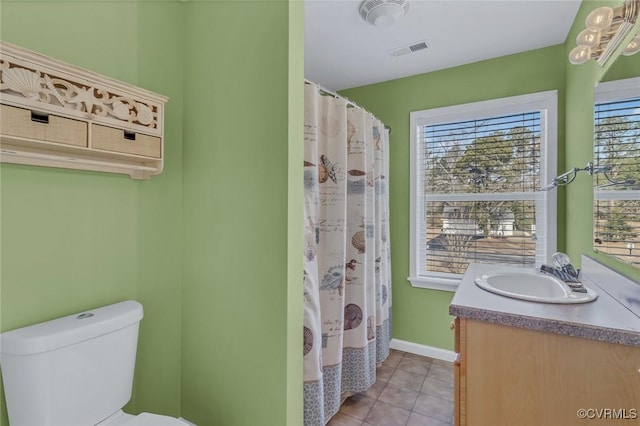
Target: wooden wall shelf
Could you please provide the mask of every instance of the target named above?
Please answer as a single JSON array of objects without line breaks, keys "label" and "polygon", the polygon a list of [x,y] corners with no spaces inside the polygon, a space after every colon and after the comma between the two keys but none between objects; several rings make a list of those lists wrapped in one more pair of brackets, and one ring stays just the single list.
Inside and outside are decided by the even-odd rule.
[{"label": "wooden wall shelf", "polygon": [[132,179],[147,179],[162,172],[164,160],[163,118],[166,97],[36,53],[0,40],[0,162],[128,174]]}]

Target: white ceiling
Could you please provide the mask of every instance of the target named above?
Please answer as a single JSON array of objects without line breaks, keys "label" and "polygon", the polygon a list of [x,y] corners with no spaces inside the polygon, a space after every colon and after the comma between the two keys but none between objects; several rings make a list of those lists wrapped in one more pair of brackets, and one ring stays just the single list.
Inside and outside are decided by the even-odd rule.
[{"label": "white ceiling", "polygon": [[[340,90],[433,71],[553,45],[564,43],[581,2],[577,0],[410,0],[409,12],[390,28],[375,27],[362,19],[359,14],[360,0],[305,0],[305,77],[331,90]],[[397,57],[390,56],[389,50],[423,41],[427,41],[428,49]]]}]

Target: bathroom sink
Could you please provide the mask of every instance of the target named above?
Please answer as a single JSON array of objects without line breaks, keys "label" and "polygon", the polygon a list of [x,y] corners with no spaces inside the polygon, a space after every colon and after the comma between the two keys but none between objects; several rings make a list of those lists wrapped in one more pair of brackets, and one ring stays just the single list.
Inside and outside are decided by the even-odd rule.
[{"label": "bathroom sink", "polygon": [[487,291],[504,296],[523,300],[547,303],[565,304],[584,303],[592,301],[597,298],[597,293],[586,287],[587,292],[583,293],[572,291],[570,287],[562,281],[552,276],[539,273],[529,272],[505,272],[501,273],[496,273],[484,274],[476,277],[475,282],[479,287]]}]

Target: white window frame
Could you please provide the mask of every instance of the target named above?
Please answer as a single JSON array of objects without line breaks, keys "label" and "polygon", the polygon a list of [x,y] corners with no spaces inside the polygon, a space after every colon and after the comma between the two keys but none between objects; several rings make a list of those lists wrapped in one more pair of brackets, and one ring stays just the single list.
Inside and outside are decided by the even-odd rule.
[{"label": "white window frame", "polygon": [[[626,79],[598,83],[595,89],[595,94],[594,105],[603,102],[609,102],[622,100],[632,98],[640,97],[640,76]],[[623,200],[640,199],[640,191],[636,190],[615,190],[599,191],[594,187],[594,208],[596,200],[612,200],[616,201]],[[595,232],[595,222],[592,225],[592,232]],[[596,247],[594,245],[594,251],[598,251]]]},{"label": "white window frame", "polygon": [[[420,245],[425,243],[418,238],[421,227],[417,220],[424,220],[424,202],[429,197],[424,195],[423,179],[418,179],[418,173],[422,174],[421,164],[424,150],[418,148],[418,129],[423,126],[465,121],[519,113],[535,110],[540,111],[541,129],[540,160],[540,187],[545,187],[556,176],[557,168],[557,90],[549,91],[471,103],[412,112],[410,114],[410,140],[411,144],[410,181],[410,269],[408,279],[413,287],[451,291],[456,290],[463,275],[421,271]],[[557,190],[535,192],[537,207],[541,201],[543,208],[536,208],[536,234],[538,238],[536,246],[536,266],[550,262],[551,255],[555,252],[557,236],[556,197]],[[487,198],[485,193],[466,198],[463,201],[492,200],[504,199],[505,193],[494,193]],[[451,200],[457,197],[452,194]]]},{"label": "white window frame", "polygon": [[616,101],[628,98],[640,97],[640,77],[633,77],[633,78],[604,82],[599,83],[596,87],[595,92],[595,103]]}]

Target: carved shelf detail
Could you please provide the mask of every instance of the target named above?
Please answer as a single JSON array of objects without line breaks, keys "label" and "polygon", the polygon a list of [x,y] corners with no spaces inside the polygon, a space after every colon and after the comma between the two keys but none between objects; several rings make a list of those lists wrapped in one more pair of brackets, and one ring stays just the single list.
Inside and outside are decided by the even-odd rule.
[{"label": "carved shelf detail", "polygon": [[39,54],[0,40],[0,103],[2,107],[0,119],[0,161],[14,163],[124,173],[136,179],[145,179],[162,171],[164,151],[163,134],[163,114],[166,97]]}]

